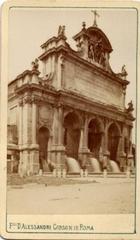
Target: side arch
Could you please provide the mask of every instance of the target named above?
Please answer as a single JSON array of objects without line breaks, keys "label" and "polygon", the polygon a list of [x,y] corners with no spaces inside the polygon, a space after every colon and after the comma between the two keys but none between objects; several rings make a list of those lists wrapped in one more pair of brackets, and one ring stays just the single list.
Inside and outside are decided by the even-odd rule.
[{"label": "side arch", "polygon": [[71,118],[76,119],[77,118],[79,125],[80,128],[82,128],[84,121],[83,123],[83,119],[78,111],[74,110],[70,110],[66,112],[64,112],[63,121],[63,125],[65,128],[65,121],[67,117],[67,116],[71,116]]},{"label": "side arch", "polygon": [[118,157],[119,145],[121,134],[121,130],[119,126],[116,122],[111,122],[108,126],[107,132],[108,136],[108,150],[110,153],[110,159],[114,161],[118,161]]},{"label": "side arch", "polygon": [[113,124],[117,127],[118,131],[118,132],[119,135],[117,136],[121,136],[122,135],[121,130],[121,128],[118,122],[114,121],[111,121],[111,123],[110,121],[106,127],[106,131],[108,131],[109,127]]},{"label": "side arch", "polygon": [[102,133],[104,132],[104,128],[103,123],[100,118],[96,117],[94,118],[90,118],[89,122],[88,123],[88,148],[95,158],[99,159],[100,150],[102,142]]}]

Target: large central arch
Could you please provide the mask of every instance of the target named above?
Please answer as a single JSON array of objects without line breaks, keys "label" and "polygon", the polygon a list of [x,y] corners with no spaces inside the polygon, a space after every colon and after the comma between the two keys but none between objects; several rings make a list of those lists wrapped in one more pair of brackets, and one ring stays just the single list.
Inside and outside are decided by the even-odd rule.
[{"label": "large central arch", "polygon": [[94,119],[90,120],[88,127],[88,147],[90,151],[93,155],[95,158],[99,159],[99,153],[101,145],[102,135],[101,125],[99,121],[97,119]]},{"label": "large central arch", "polygon": [[64,137],[64,143],[66,150],[66,154],[69,158],[70,157],[74,158],[78,160],[78,154],[80,139],[80,133],[81,125],[79,117],[75,112],[71,112],[67,114],[64,119],[64,126],[65,130]]}]

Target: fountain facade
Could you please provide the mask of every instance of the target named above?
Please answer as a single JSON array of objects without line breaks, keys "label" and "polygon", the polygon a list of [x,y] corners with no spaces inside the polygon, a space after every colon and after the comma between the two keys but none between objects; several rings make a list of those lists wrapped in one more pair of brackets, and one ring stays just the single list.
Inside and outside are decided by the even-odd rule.
[{"label": "fountain facade", "polygon": [[[126,73],[123,66],[123,73],[115,74],[111,68],[109,60],[112,51],[112,47],[110,41],[101,29],[94,25],[87,27],[83,24],[81,31],[73,37],[76,43],[77,51],[73,50],[67,42],[64,26],[59,26],[58,35],[49,39],[41,46],[43,53],[36,59],[32,63],[32,68],[18,75],[8,86],[8,127],[9,131],[8,144],[8,161],[18,161],[18,167],[20,175],[37,174],[41,168],[44,172],[44,163],[48,162],[51,169],[55,168],[55,172],[64,171],[68,168],[68,172],[79,172],[81,167],[85,171],[89,163],[93,172],[100,172],[108,167],[110,158],[110,167],[113,173],[119,171],[118,164],[122,172],[133,163],[132,146],[132,130],[134,118],[132,113],[133,111],[133,105],[131,101],[126,108],[125,103],[126,88],[129,82],[126,79]],[[17,130],[14,137],[11,136],[12,123]],[[40,66],[39,61],[41,61],[43,68],[41,76],[39,69]]]}]

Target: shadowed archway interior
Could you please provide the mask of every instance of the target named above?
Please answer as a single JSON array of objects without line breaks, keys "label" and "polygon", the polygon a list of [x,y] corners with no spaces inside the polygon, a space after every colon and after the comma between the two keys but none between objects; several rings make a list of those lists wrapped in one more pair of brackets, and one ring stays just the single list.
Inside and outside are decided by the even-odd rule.
[{"label": "shadowed archway interior", "polygon": [[115,123],[112,123],[109,128],[108,131],[108,149],[110,153],[110,159],[116,161],[117,161],[117,155],[119,143],[120,136],[118,127],[117,126]]},{"label": "shadowed archway interior", "polygon": [[44,170],[44,166],[46,162],[47,164],[48,148],[49,135],[50,135],[48,128],[47,128],[43,126],[43,128],[42,126],[39,130],[38,138],[39,148],[39,159],[40,169]]},{"label": "shadowed archway interior", "polygon": [[102,135],[100,128],[100,124],[97,119],[93,119],[89,122],[88,129],[88,147],[91,153],[93,153],[93,156],[98,159],[99,157],[99,153],[101,145],[101,141]]},{"label": "shadowed archway interior", "polygon": [[66,150],[66,154],[69,158],[70,157],[74,158],[78,160],[78,154],[80,138],[80,122],[79,118],[76,114],[72,112],[67,114],[64,120],[64,126],[65,130],[64,137],[64,143]]}]

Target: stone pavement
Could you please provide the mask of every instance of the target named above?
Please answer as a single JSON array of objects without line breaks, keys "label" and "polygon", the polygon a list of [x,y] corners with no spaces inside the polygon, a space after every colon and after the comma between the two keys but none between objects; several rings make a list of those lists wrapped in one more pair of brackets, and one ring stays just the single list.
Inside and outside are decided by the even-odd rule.
[{"label": "stone pavement", "polygon": [[[78,183],[66,185],[52,186],[48,186],[46,182],[46,184],[38,184],[34,183],[16,186],[8,186],[7,199],[8,213],[11,214],[113,214],[134,213],[135,193],[135,179],[119,178],[100,178],[88,177],[89,183],[85,182],[88,179],[84,178],[79,178],[82,184]],[[77,177],[75,180],[78,181]]]}]

